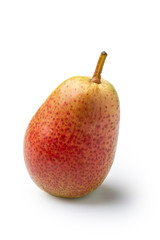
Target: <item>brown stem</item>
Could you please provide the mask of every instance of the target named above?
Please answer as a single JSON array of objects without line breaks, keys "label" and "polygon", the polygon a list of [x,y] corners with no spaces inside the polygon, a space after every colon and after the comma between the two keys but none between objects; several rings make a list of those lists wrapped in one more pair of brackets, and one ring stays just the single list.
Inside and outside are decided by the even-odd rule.
[{"label": "brown stem", "polygon": [[103,51],[100,56],[96,67],[95,71],[91,80],[93,82],[98,84],[101,83],[101,74],[105,60],[107,56],[107,53],[104,51]]}]

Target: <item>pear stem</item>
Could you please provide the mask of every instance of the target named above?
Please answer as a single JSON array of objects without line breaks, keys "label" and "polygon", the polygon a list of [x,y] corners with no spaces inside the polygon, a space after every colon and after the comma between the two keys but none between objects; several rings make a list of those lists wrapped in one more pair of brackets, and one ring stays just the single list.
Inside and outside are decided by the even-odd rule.
[{"label": "pear stem", "polygon": [[99,84],[101,83],[101,74],[105,60],[107,56],[107,54],[104,50],[103,53],[102,51],[98,61],[95,71],[91,80],[93,82]]}]

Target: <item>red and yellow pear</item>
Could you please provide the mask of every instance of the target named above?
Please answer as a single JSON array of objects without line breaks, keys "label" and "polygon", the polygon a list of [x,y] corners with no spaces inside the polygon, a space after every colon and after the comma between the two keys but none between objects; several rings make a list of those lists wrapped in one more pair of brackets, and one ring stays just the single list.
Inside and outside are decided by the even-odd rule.
[{"label": "red and yellow pear", "polygon": [[37,111],[31,120],[26,131],[24,141],[24,157],[26,166],[31,177],[36,184],[42,189],[55,196],[71,198],[79,197],[90,193],[100,185],[106,177],[112,165],[116,149],[119,126],[119,121],[120,113],[118,96],[114,87],[107,81],[101,78],[101,73],[107,53],[102,52],[99,58],[95,72],[92,78],[79,76],[69,78],[53,91],[50,95]]}]

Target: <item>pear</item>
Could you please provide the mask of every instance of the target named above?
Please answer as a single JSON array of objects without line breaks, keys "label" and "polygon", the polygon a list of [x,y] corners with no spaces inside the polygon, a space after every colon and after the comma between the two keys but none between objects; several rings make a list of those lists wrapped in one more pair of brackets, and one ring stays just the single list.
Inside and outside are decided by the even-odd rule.
[{"label": "pear", "polygon": [[107,55],[106,52],[102,52],[99,58],[93,78],[80,76],[72,77],[68,79],[55,89],[37,111],[31,120],[26,131],[24,141],[24,157],[26,166],[31,177],[36,184],[42,189],[55,196],[70,198],[74,198],[83,196],[95,190],[105,179],[112,165],[114,158],[116,149],[119,126],[120,113],[118,96],[114,87],[107,81],[101,78],[102,69]]}]

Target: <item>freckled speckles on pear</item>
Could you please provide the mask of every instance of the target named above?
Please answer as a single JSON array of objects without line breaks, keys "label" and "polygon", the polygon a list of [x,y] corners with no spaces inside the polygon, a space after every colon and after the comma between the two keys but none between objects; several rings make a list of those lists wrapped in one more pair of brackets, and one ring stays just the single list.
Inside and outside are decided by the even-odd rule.
[{"label": "freckled speckles on pear", "polygon": [[50,96],[38,111],[32,120],[25,139],[24,149],[26,165],[30,174],[33,179],[39,186],[52,194],[62,196],[71,197],[83,195],[90,191],[90,189],[94,189],[102,182],[111,166],[113,161],[116,144],[116,140],[118,128],[119,113],[118,112],[119,108],[117,100],[111,86],[105,83],[102,87],[94,83],[91,83],[89,78],[79,77],[75,77],[66,81],[57,88]]}]

